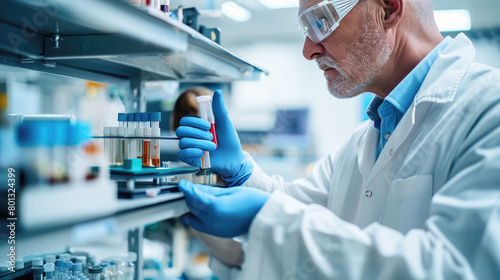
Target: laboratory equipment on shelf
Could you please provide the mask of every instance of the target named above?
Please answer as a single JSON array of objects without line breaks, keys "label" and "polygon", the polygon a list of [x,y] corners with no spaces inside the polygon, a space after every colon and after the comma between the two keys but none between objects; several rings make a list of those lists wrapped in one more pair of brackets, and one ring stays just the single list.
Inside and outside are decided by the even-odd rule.
[{"label": "laboratory equipment on shelf", "polygon": [[114,167],[123,166],[124,159],[129,159],[140,158],[143,167],[160,167],[160,144],[161,130],[160,128],[161,112],[155,112],[151,113],[119,113],[118,116],[119,127],[103,127],[104,143],[104,149],[110,166]]},{"label": "laboratory equipment on shelf", "polygon": [[[19,227],[25,230],[38,230],[49,225],[55,226],[91,218],[116,211],[116,183],[109,180],[109,168],[106,164],[101,141],[90,139],[90,133],[91,129],[88,123],[80,121],[68,121],[52,120],[46,115],[41,114],[39,118],[32,117],[26,118],[16,125],[13,130],[16,137],[16,145],[19,150],[20,157],[19,167],[15,172],[24,179],[19,181],[20,193],[16,209],[23,218],[19,220]],[[93,202],[94,207],[88,207],[88,202]]]},{"label": "laboratory equipment on shelf", "polygon": [[92,172],[85,159],[86,155],[82,149],[86,143],[90,138],[90,127],[85,123],[79,122],[75,124],[71,124],[68,122],[33,121],[19,124],[16,131],[17,143],[20,146],[23,159],[29,159],[22,162],[22,167],[26,172],[26,185],[51,184],[85,181],[88,174]]}]

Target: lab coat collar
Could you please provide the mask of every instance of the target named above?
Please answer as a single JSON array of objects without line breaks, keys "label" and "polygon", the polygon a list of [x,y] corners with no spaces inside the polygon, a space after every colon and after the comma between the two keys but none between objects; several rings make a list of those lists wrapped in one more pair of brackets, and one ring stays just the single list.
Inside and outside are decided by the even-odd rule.
[{"label": "lab coat collar", "polygon": [[460,33],[456,37],[443,51],[438,57],[430,69],[415,98],[414,104],[416,108],[420,103],[425,102],[445,103],[452,102],[454,98],[460,83],[467,70],[471,65],[475,55],[475,49],[472,43],[464,33]]}]

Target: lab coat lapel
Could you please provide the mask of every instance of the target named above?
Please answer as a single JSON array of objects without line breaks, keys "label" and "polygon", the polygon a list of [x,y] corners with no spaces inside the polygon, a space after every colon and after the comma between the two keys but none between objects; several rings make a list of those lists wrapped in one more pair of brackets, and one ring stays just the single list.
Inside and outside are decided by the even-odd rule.
[{"label": "lab coat lapel", "polygon": [[378,142],[379,132],[373,125],[372,121],[368,126],[365,132],[364,137],[361,137],[357,144],[357,149],[356,147],[357,154],[357,158],[359,170],[363,177],[363,181],[366,182],[372,170],[375,163],[375,159]]}]

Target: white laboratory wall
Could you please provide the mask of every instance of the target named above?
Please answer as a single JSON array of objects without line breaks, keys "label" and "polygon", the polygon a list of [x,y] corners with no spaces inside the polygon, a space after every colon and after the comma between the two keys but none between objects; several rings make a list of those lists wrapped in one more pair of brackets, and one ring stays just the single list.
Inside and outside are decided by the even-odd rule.
[{"label": "white laboratory wall", "polygon": [[265,116],[273,113],[275,109],[309,108],[311,113],[310,122],[315,156],[320,157],[335,149],[345,142],[360,121],[361,111],[360,99],[340,100],[332,96],[328,91],[323,73],[314,62],[306,60],[302,55],[302,41],[269,41],[263,42],[257,42],[250,44],[228,46],[235,54],[269,71],[269,75],[256,82],[238,82],[233,84],[231,100],[228,105],[230,114],[237,127],[253,129],[259,125],[248,123],[249,118],[238,117],[238,115],[254,116],[264,128],[270,126]]},{"label": "white laboratory wall", "polygon": [[476,55],[475,60],[477,61],[491,66],[500,69],[500,38],[485,38],[473,39],[472,41],[476,49]]}]

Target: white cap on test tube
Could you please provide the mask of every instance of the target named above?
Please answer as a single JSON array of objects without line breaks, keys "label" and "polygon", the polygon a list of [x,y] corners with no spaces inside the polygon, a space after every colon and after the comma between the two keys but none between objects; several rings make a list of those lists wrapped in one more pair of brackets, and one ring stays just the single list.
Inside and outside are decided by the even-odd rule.
[{"label": "white cap on test tube", "polygon": [[111,127],[103,127],[103,135],[106,136],[111,136]]},{"label": "white cap on test tube", "polygon": [[32,266],[43,266],[43,259],[39,257],[35,258],[33,258],[32,261]]},{"label": "white cap on test tube", "polygon": [[199,108],[200,114],[202,119],[206,120],[210,123],[214,123],[215,119],[213,114],[211,102],[211,97],[208,95],[204,95],[196,97],[196,99],[199,104]]},{"label": "white cap on test tube", "polygon": [[160,137],[161,135],[161,129],[159,128],[151,128],[151,136],[156,137]]},{"label": "white cap on test tube", "polygon": [[125,129],[127,128],[123,127],[116,127],[117,133],[116,131],[116,136],[121,136],[121,137],[125,136]]},{"label": "white cap on test tube", "polygon": [[110,136],[118,136],[118,127],[110,127]]},{"label": "white cap on test tube", "polygon": [[131,137],[135,136],[135,128],[133,127],[127,127],[125,132],[126,134],[125,136]]},{"label": "white cap on test tube", "polygon": [[46,255],[45,258],[45,262],[48,263],[55,263],[56,259],[55,255]]},{"label": "white cap on test tube", "polygon": [[60,259],[63,261],[70,261],[71,257],[71,255],[67,253],[64,253],[60,255]]},{"label": "white cap on test tube", "polygon": [[22,259],[19,259],[15,261],[15,269],[18,270],[23,269],[24,267],[24,263]]}]

